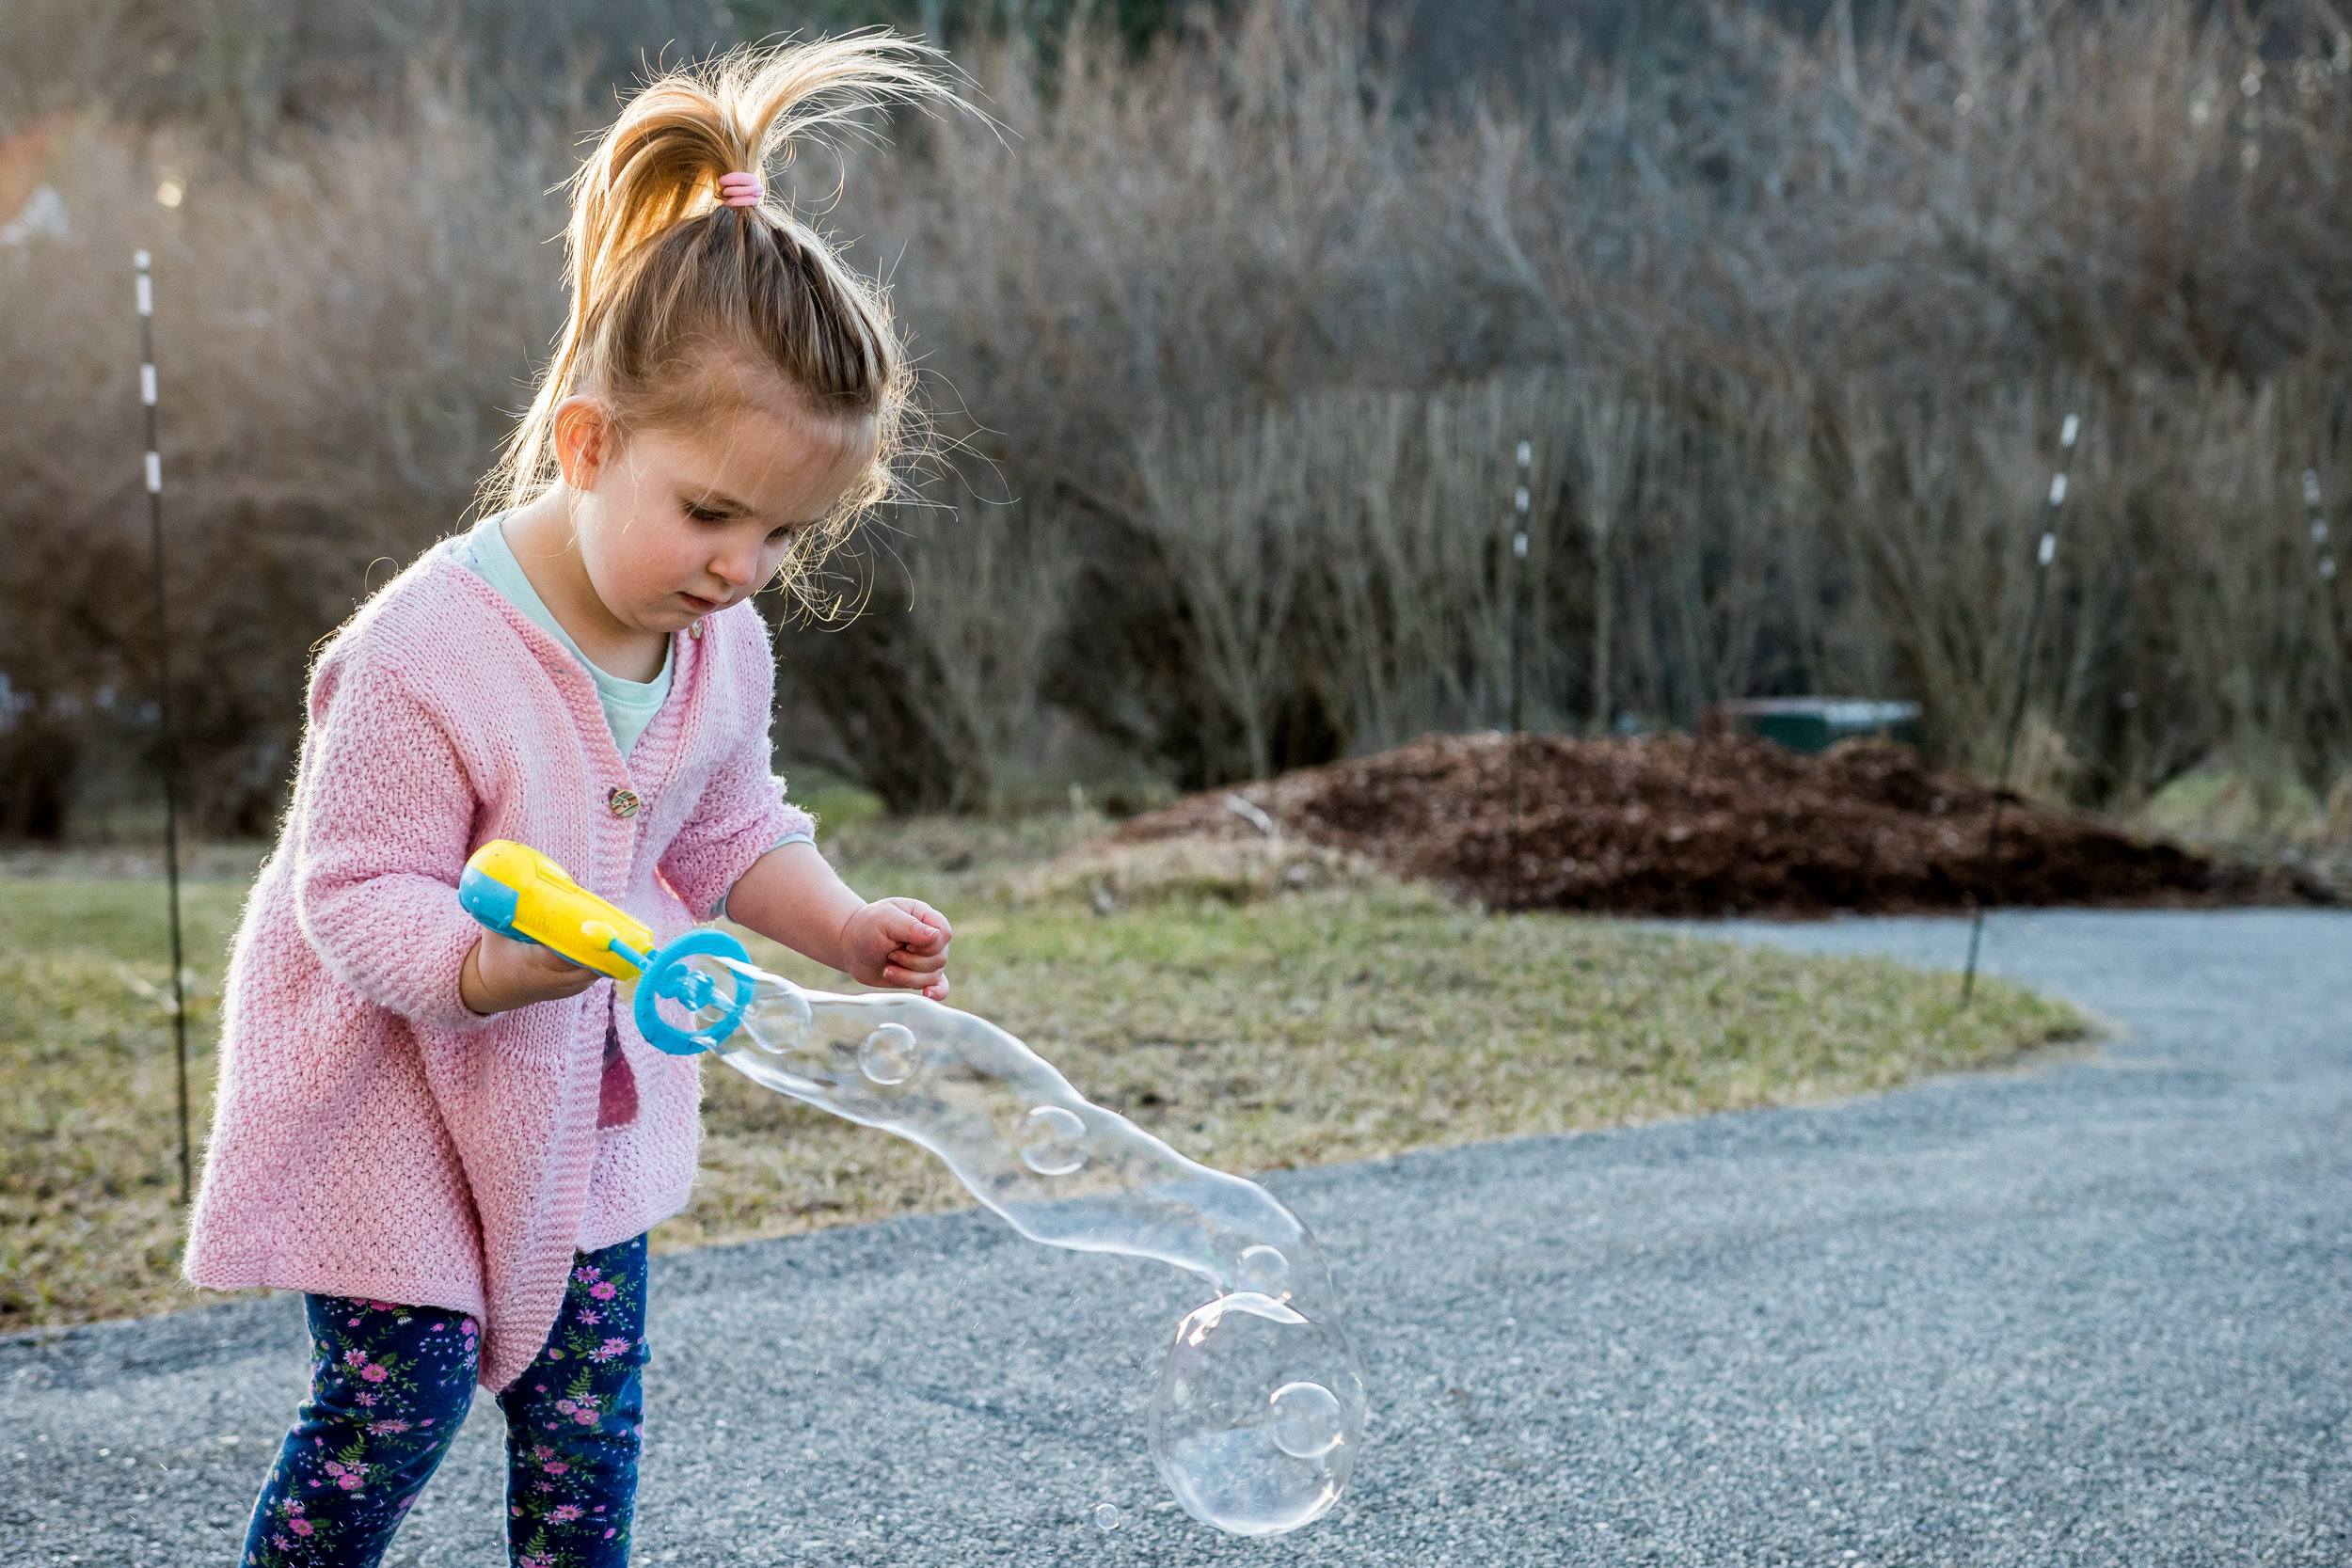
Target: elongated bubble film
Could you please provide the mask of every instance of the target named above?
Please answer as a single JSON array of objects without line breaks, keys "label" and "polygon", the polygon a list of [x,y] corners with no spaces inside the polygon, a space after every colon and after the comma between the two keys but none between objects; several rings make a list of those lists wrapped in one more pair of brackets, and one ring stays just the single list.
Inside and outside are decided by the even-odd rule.
[{"label": "elongated bubble film", "polygon": [[1020,1040],[986,1021],[911,993],[836,994],[808,990],[726,955],[700,954],[685,961],[705,981],[662,987],[698,1002],[679,1026],[713,1045],[722,1061],[758,1084],[848,1119],[906,1138],[936,1154],[982,1203],[1029,1239],[1058,1247],[1154,1259],[1203,1276],[1219,1294],[1179,1323],[1151,1410],[1150,1447],[1155,1465],[1183,1507],[1201,1522],[1246,1536],[1292,1530],[1329,1512],[1346,1484],[1364,1427],[1365,1396],[1359,1362],[1340,1326],[1327,1263],[1303,1224],[1261,1186],[1195,1163],[1120,1116],[1091,1103]]}]

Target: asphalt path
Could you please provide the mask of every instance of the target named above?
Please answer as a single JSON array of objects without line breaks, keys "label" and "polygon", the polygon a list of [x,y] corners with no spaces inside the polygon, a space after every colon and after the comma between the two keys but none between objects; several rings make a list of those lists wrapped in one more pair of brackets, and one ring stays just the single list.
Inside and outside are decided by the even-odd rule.
[{"label": "asphalt path", "polygon": [[[2096,1008],[2118,1032],[2091,1051],[1839,1104],[1496,1144],[1272,1179],[1326,1241],[1370,1372],[1375,1406],[1357,1483],[1331,1518],[1273,1543],[1219,1537],[1168,1503],[1143,1449],[1144,1412],[1169,1325],[1197,1294],[1168,1270],[1038,1249],[977,1214],[921,1218],[659,1260],[637,1562],[691,1564],[2345,1564],[2352,1544],[2352,915],[2262,911],[2006,914],[1992,923],[1987,964]],[[231,1561],[250,1500],[306,1377],[298,1303],[283,1298],[0,1342],[0,1563],[207,1564]],[[498,1415],[485,1399],[393,1549],[396,1564],[494,1564],[501,1559]],[[1705,934],[1954,965],[1966,927],[1941,920],[1704,927]],[[1126,1516],[1110,1533],[1089,1521],[1105,1500]]]}]

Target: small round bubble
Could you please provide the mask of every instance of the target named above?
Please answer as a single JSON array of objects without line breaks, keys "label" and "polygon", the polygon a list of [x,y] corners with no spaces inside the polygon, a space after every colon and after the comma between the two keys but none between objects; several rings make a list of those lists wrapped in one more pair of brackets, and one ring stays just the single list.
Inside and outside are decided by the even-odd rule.
[{"label": "small round bubble", "polygon": [[882,1024],[868,1034],[859,1048],[858,1057],[861,1072],[876,1085],[894,1085],[905,1083],[914,1076],[920,1059],[916,1037],[905,1025],[892,1022]]},{"label": "small round bubble", "polygon": [[1091,1511],[1092,1519],[1097,1528],[1105,1532],[1117,1530],[1123,1522],[1122,1514],[1116,1506],[1108,1502],[1103,1502],[1095,1505]]},{"label": "small round bubble", "polygon": [[1285,1453],[1300,1459],[1312,1459],[1327,1452],[1343,1439],[1343,1417],[1338,1399],[1319,1383],[1293,1382],[1279,1388],[1270,1396],[1273,1412],[1271,1433],[1275,1445]]},{"label": "small round bubble", "polygon": [[1244,1249],[1236,1258],[1234,1289],[1280,1300],[1290,1294],[1290,1261],[1277,1246],[1259,1243]]},{"label": "small round bubble", "polygon": [[1029,1112],[1019,1154],[1025,1166],[1040,1175],[1056,1176],[1073,1173],[1086,1164],[1087,1153],[1083,1146],[1086,1126],[1075,1113],[1059,1106],[1041,1106]]}]

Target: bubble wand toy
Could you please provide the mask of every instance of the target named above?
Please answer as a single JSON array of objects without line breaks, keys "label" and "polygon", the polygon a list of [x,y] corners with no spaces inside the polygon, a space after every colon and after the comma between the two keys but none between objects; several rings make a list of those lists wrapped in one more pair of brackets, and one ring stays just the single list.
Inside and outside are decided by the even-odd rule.
[{"label": "bubble wand toy", "polygon": [[804,989],[754,965],[738,939],[715,927],[697,927],[657,948],[651,929],[575,883],[555,863],[521,845],[493,840],[469,859],[458,889],[463,907],[490,930],[533,942],[633,988],[632,1015],[644,1039],[671,1054],[710,1053],[761,1085],[850,1120],[906,1138],[938,1156],[977,1199],[1028,1239],[1057,1247],[1155,1259],[1203,1276],[1218,1294],[1180,1320],[1150,1409],[1149,1446],[1155,1467],[1185,1512],[1216,1528],[1250,1537],[1284,1533],[1328,1513],[1348,1481],[1363,1430],[1366,1401],[1360,1365],[1339,1323],[1328,1268],[1306,1226],[1260,1185],[1193,1162],[1120,1116],[1092,1104],[1016,1037],[977,1017],[911,993],[840,994]]}]

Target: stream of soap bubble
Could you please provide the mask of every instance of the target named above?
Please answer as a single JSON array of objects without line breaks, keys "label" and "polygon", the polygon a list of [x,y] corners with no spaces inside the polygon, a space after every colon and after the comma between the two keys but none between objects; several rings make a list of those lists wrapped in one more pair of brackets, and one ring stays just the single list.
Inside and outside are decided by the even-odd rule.
[{"label": "stream of soap bubble", "polygon": [[[1340,1325],[1327,1265],[1304,1224],[1259,1185],[1193,1162],[1121,1117],[1091,1103],[1017,1037],[981,1019],[910,993],[837,994],[813,990],[721,954],[688,960],[710,984],[682,1027],[715,1041],[721,1060],[758,1084],[835,1115],[905,1137],[937,1155],[978,1199],[1027,1238],[1057,1247],[1155,1259],[1204,1276],[1218,1294],[1180,1320],[1150,1409],[1149,1447],[1156,1468],[1184,1510],[1202,1522],[1241,1535],[1279,1535],[1327,1513],[1347,1483],[1362,1432],[1366,1402],[1359,1362]],[[739,1005],[739,1025],[719,1035]]]}]

